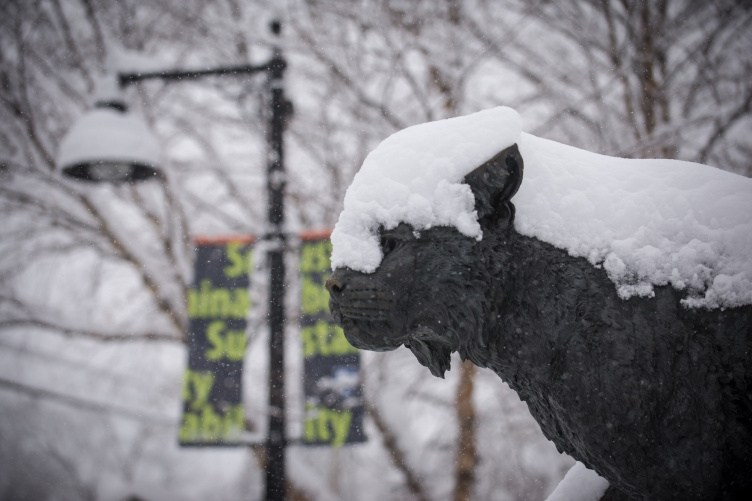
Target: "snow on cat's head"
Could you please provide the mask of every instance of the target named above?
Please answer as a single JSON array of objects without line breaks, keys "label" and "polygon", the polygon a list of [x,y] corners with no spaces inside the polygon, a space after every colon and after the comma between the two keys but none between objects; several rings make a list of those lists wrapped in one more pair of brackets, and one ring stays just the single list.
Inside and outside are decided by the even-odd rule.
[{"label": "snow on cat's head", "polygon": [[426,123],[404,129],[388,137],[369,154],[346,193],[343,210],[331,236],[333,245],[332,269],[344,267],[370,274],[379,266],[382,258],[378,234],[379,226],[390,230],[403,222],[411,225],[417,231],[437,226],[453,226],[464,235],[480,239],[482,235],[474,208],[474,198],[469,186],[462,182],[464,176],[507,147],[518,142],[521,134],[520,116],[509,107],[498,107],[465,116]]},{"label": "snow on cat's head", "polygon": [[365,273],[376,271],[382,259],[378,228],[392,229],[404,221],[418,231],[436,226],[450,226],[467,236],[480,240],[483,235],[474,210],[474,196],[469,186],[463,183],[463,177],[510,145],[517,143],[525,166],[521,187],[512,200],[516,208],[515,231],[565,249],[570,256],[581,257],[606,271],[620,297],[652,296],[654,287],[668,285],[686,293],[684,306],[713,308],[752,305],[752,179],[704,165],[676,160],[616,158],[593,153],[521,132],[520,116],[510,108],[500,107],[465,116],[418,125],[393,134],[369,154],[346,194],[342,213],[332,235],[332,268],[345,267]]}]

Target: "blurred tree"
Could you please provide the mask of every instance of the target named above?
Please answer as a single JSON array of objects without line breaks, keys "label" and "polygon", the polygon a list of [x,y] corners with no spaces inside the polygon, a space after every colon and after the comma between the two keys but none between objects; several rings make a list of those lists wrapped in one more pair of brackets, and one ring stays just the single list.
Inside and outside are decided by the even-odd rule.
[{"label": "blurred tree", "polygon": [[[440,0],[283,0],[271,6],[260,0],[125,0],[118,2],[42,0],[0,2],[0,380],[0,457],[29,474],[0,477],[0,496],[96,498],[118,495],[232,498],[261,496],[258,460],[246,452],[182,451],[175,446],[186,321],[184,298],[191,274],[191,236],[204,233],[264,233],[265,150],[261,79],[208,80],[181,86],[149,81],[127,89],[126,101],[153,126],[164,147],[167,181],[132,187],[85,186],[61,178],[52,170],[57,147],[68,127],[90,107],[97,80],[109,71],[238,64],[266,60],[272,43],[266,24],[275,15],[285,22],[283,45],[289,59],[288,90],[297,110],[287,135],[289,231],[334,225],[347,187],[369,150],[399,128],[504,104],[518,109],[529,132],[603,153],[627,156],[666,156],[703,162],[751,175],[752,13],[745,2],[680,0],[542,1]],[[535,499],[550,491],[569,463],[547,443],[515,394],[486,372],[457,362],[447,381],[436,380],[400,350],[389,354],[364,354],[372,442],[341,453],[336,493],[327,482],[330,455],[325,451],[292,449],[289,461],[294,492],[312,499]],[[256,335],[249,348],[247,377],[250,382],[263,379],[264,351]],[[249,425],[257,427],[264,414],[259,385],[247,384]],[[69,423],[70,441],[49,424]],[[133,420],[140,413],[162,423]],[[254,331],[264,334],[263,322],[256,318]],[[290,341],[298,339],[291,320]],[[263,290],[263,274],[253,284]]]},{"label": "blurred tree", "polygon": [[521,37],[537,41],[510,51],[505,39],[489,30],[489,17],[498,13],[490,8],[467,19],[472,33],[504,65],[522,78],[528,94],[524,101],[542,111],[531,132],[607,154],[631,157],[666,157],[707,163],[745,175],[751,175],[749,132],[752,118],[752,56],[746,48],[752,43],[752,11],[747,3],[730,0],[707,2],[692,0],[595,0],[580,2],[540,2],[522,7],[522,11],[540,21],[521,28]]}]

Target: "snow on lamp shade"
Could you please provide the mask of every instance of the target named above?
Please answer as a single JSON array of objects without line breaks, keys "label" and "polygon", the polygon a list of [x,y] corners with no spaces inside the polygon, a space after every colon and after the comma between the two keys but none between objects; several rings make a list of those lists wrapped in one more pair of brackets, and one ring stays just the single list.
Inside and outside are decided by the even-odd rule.
[{"label": "snow on lamp shade", "polygon": [[120,103],[108,102],[98,102],[96,107],[81,118],[66,135],[61,143],[56,161],[57,168],[67,176],[87,181],[117,183],[142,181],[159,176],[160,147],[155,137],[143,121],[126,112],[125,106]]}]

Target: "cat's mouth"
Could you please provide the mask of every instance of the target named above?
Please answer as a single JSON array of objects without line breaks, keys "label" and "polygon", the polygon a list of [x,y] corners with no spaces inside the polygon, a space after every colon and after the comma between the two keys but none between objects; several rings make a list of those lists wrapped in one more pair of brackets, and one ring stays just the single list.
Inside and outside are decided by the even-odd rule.
[{"label": "cat's mouth", "polygon": [[333,313],[335,320],[343,329],[346,338],[355,348],[372,351],[390,351],[395,349],[406,343],[408,338],[408,334],[400,334],[399,330],[394,327],[391,322],[384,320],[354,318],[346,314],[338,313]]}]

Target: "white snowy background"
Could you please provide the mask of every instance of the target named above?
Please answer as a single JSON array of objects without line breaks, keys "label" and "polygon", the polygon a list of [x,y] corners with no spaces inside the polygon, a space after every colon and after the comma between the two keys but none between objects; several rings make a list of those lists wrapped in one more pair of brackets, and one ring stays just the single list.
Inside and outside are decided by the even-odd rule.
[{"label": "white snowy background", "polygon": [[[254,449],[178,449],[181,380],[185,362],[185,289],[191,281],[191,236],[263,232],[266,215],[263,79],[226,78],[187,83],[148,82],[127,88],[125,97],[134,114],[155,130],[166,162],[167,182],[131,187],[90,186],[62,179],[52,169],[64,133],[92,106],[97,81],[109,72],[265,62],[274,42],[266,25],[275,16],[284,23],[281,45],[289,60],[286,92],[296,107],[287,136],[288,232],[335,226],[346,191],[369,152],[393,133],[410,126],[502,106],[516,109],[524,132],[602,155],[635,158],[669,158],[702,163],[747,176],[752,172],[752,58],[749,8],[737,2],[665,2],[665,11],[651,2],[570,1],[534,3],[522,1],[284,0],[279,2],[174,0],[106,2],[37,0],[0,4],[0,499],[249,499],[262,499],[263,478]],[[371,410],[366,420],[367,444],[336,450],[289,448],[288,477],[298,499],[331,500],[543,500],[574,463],[547,442],[519,399],[495,375],[483,370],[471,373],[455,359],[446,380],[434,379],[405,349],[386,354],[363,353],[365,391]],[[244,382],[246,408],[253,434],[265,430],[266,327],[264,262],[257,259]],[[655,244],[650,235],[607,228],[620,244],[596,245],[593,256],[576,247],[573,252],[599,262],[618,280],[624,255],[640,249],[646,261],[657,250],[694,252],[700,261],[727,254],[721,249],[684,242],[680,248]],[[293,439],[302,429],[294,247],[289,257],[288,333],[289,431]],[[471,377],[476,451],[470,490],[457,489],[458,433],[459,386]],[[705,235],[699,242],[726,242],[716,231],[745,222],[704,219],[704,208],[680,207],[661,232],[686,224]],[[559,210],[584,208],[582,197],[602,196],[600,179],[592,179]],[[721,274],[698,275],[699,284],[714,285],[721,294],[742,270],[726,268]],[[652,177],[639,187],[647,187],[676,200]],[[536,199],[524,183],[515,203]],[[660,270],[667,282],[679,285],[671,267]],[[702,181],[692,174],[681,190]],[[569,476],[578,485],[581,469]]]}]

